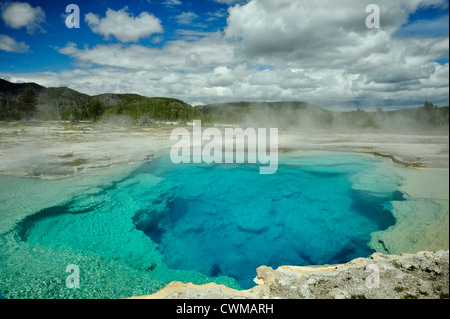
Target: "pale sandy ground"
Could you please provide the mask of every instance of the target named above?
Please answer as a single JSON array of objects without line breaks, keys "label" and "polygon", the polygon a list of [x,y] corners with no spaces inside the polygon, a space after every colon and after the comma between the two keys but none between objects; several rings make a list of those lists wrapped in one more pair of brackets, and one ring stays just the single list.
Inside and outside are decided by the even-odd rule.
[{"label": "pale sandy ground", "polygon": [[[385,231],[373,234],[372,245],[377,251],[394,254],[427,250],[449,249],[449,139],[448,132],[396,133],[381,131],[337,131],[279,132],[279,147],[281,152],[298,151],[343,151],[376,154],[387,161],[394,161],[395,174],[400,174],[404,183],[398,187],[409,200],[401,202],[394,202],[394,215],[397,220],[396,225]],[[170,132],[176,127],[171,125],[148,127],[127,127],[109,124],[76,124],[52,122],[25,124],[2,122],[0,126],[0,175],[9,175],[50,179],[55,179],[76,174],[95,173],[106,167],[137,163],[150,160],[160,150],[170,147],[174,143],[169,140]]]},{"label": "pale sandy ground", "polygon": [[0,174],[35,177],[50,179],[71,175],[87,170],[123,164],[136,163],[151,159],[157,151],[167,146],[168,137],[172,128],[161,127],[143,129],[108,125],[76,124],[53,122],[26,124],[14,123],[0,123]]}]

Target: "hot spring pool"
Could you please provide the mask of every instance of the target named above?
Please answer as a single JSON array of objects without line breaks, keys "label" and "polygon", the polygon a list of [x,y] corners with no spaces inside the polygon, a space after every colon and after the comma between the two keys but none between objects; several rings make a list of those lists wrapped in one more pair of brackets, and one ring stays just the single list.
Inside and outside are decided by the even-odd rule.
[{"label": "hot spring pool", "polygon": [[[299,157],[288,156],[280,157],[278,171],[272,175],[259,175],[259,166],[231,164],[218,165],[192,164],[173,165],[165,155],[139,167],[124,179],[114,181],[88,194],[82,193],[59,205],[46,208],[21,220],[12,230],[3,236],[0,280],[3,284],[0,294],[7,297],[80,298],[120,298],[132,295],[153,293],[171,281],[176,280],[200,284],[212,281],[240,289],[247,289],[255,285],[253,279],[259,266],[301,265],[342,263],[358,257],[367,257],[374,252],[370,247],[371,233],[387,229],[395,223],[391,210],[393,201],[404,200],[397,188],[401,180],[387,168],[391,164],[369,156],[350,154],[319,154]],[[70,289],[65,286],[65,267],[69,264],[80,265],[80,289]],[[20,280],[14,280],[14,275],[20,274]]]}]

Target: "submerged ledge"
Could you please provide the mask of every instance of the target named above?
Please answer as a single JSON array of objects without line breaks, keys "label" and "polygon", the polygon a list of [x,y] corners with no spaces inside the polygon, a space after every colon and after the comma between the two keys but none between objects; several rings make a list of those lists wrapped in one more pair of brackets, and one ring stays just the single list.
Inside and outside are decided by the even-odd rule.
[{"label": "submerged ledge", "polygon": [[379,152],[368,152],[368,153],[378,157],[387,158],[391,160],[392,160],[393,163],[402,165],[407,167],[420,168],[425,168],[427,167],[419,162],[411,162],[397,158],[396,156]]},{"label": "submerged ledge", "polygon": [[[317,266],[281,266],[275,270],[270,267],[262,266],[257,269],[256,286],[248,290],[237,290],[213,283],[198,285],[176,281],[169,283],[166,287],[151,295],[133,297],[129,299],[418,299],[449,299],[449,251],[441,251],[432,252],[423,251],[415,254],[387,255],[375,253],[369,258],[358,258],[344,264]],[[377,269],[379,276],[379,281],[375,280]]]},{"label": "submerged ledge", "polygon": [[449,247],[449,176],[448,169],[444,169],[430,168],[420,169],[408,167],[399,167],[395,172],[400,175],[403,181],[399,186],[399,190],[405,195],[406,201],[401,202],[397,201],[392,203],[393,207],[392,212],[396,220],[395,224],[386,230],[378,232],[372,234],[372,240],[370,244],[375,251],[392,254],[409,253],[415,253],[419,251],[434,251],[443,249],[448,251]]}]

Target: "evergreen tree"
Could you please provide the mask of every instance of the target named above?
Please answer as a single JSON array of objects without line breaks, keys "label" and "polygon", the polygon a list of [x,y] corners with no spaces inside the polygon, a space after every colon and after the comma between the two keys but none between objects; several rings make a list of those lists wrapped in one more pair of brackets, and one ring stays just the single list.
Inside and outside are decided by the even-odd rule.
[{"label": "evergreen tree", "polygon": [[26,88],[20,99],[18,103],[18,107],[19,111],[25,113],[27,123],[30,119],[32,115],[36,110],[37,98],[37,94],[36,90],[32,87],[31,86],[27,88]]},{"label": "evergreen tree", "polygon": [[91,118],[93,118],[93,121],[96,122],[98,116],[102,115],[104,112],[104,108],[100,101],[96,100],[92,100],[87,106],[87,115]]},{"label": "evergreen tree", "polygon": [[434,104],[427,101],[426,100],[423,106],[422,107],[427,111],[432,110],[436,107],[433,105]]}]

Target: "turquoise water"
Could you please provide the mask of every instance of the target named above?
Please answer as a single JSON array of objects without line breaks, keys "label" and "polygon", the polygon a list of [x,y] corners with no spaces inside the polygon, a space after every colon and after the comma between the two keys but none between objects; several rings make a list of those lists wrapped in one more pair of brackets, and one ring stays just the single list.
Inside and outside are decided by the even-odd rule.
[{"label": "turquoise water", "polygon": [[235,278],[242,287],[247,288],[254,286],[255,269],[262,265],[277,267],[283,265],[301,265],[342,263],[361,256],[369,256],[373,251],[367,245],[372,232],[388,228],[395,223],[389,201],[399,196],[398,191],[378,196],[367,191],[353,190],[349,177],[359,172],[370,168],[372,162],[356,157],[348,156],[335,163],[319,163],[326,158],[310,158],[315,166],[300,162],[281,165],[275,175],[258,175],[255,165],[225,166],[187,165],[174,167],[153,163],[158,169],[155,173],[177,186],[176,197],[171,200],[164,214],[156,217],[152,212],[139,212],[134,218],[136,225],[158,244],[164,256],[164,261],[169,267],[179,269],[193,269],[208,276],[226,275]]},{"label": "turquoise water", "polygon": [[[173,165],[165,155],[141,166],[125,178],[115,181],[88,194],[80,194],[59,205],[46,208],[21,220],[11,231],[3,236],[0,278],[0,294],[8,298],[116,298],[153,293],[171,281],[176,280],[200,284],[212,281],[244,290],[255,285],[253,279],[259,266],[301,265],[342,263],[358,257],[368,257],[373,251],[369,246],[372,232],[386,229],[395,223],[391,210],[391,201],[404,199],[396,189],[399,182],[393,174],[379,175],[379,165],[387,165],[370,157],[348,154],[335,154],[295,158],[281,156],[277,174],[259,175],[259,166],[230,164],[218,165],[193,164]],[[79,289],[68,289],[64,283],[68,274],[64,271],[67,264],[79,264],[81,276]]]}]

